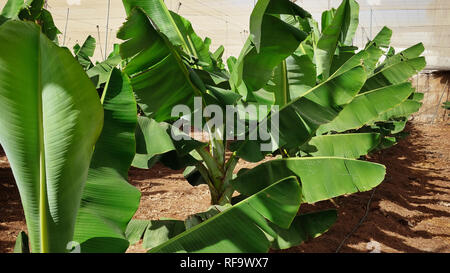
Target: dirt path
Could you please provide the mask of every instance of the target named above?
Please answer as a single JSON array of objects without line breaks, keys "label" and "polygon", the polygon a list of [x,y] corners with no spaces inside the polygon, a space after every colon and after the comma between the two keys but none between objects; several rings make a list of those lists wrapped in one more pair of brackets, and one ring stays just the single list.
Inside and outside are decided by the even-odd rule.
[{"label": "dirt path", "polygon": [[[414,124],[407,129],[412,134],[390,150],[373,156],[371,160],[385,164],[388,170],[386,180],[375,190],[367,217],[360,227],[344,242],[341,252],[369,252],[368,243],[379,247],[380,252],[450,252],[450,125],[434,125]],[[191,214],[206,210],[209,204],[209,194],[206,186],[192,187],[185,180],[180,172],[175,172],[162,167],[158,167],[151,170],[144,171],[135,169],[130,170],[130,182],[142,191],[141,205],[135,217],[139,219],[157,219],[164,217],[182,219]],[[372,191],[334,199],[338,207],[339,217],[337,222],[325,235],[288,250],[286,252],[334,252],[344,239],[365,214],[368,201],[372,195]],[[14,180],[5,156],[0,153],[0,252],[12,252],[15,239],[19,231],[26,228],[19,197]],[[301,213],[322,209],[336,207],[331,202],[326,201],[311,205],[301,206]],[[130,248],[131,253],[142,251],[138,245]]]}]

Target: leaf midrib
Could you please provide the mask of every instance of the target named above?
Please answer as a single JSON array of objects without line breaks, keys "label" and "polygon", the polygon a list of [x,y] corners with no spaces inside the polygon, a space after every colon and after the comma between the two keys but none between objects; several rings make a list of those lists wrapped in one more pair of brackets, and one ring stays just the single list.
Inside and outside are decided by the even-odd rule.
[{"label": "leaf midrib", "polygon": [[49,251],[48,246],[48,238],[47,215],[47,198],[46,167],[45,155],[44,132],[43,110],[42,75],[42,71],[41,48],[40,50],[41,42],[41,35],[39,32],[37,39],[37,50],[38,72],[37,82],[38,120],[39,153],[40,176],[39,177],[39,210],[40,232],[40,253],[46,253]]}]

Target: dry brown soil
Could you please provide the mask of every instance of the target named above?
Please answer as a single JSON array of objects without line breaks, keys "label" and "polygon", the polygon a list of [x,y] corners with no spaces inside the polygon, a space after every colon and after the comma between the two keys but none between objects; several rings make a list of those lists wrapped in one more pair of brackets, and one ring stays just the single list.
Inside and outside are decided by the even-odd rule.
[{"label": "dry brown soil", "polygon": [[[389,150],[375,154],[369,160],[385,164],[387,168],[386,180],[373,191],[335,198],[334,203],[326,201],[311,205],[302,205],[300,213],[329,208],[337,208],[339,215],[337,222],[327,233],[320,237],[288,250],[285,252],[335,252],[346,236],[340,252],[368,252],[375,249],[384,252],[450,252],[450,124],[429,125],[416,123],[408,126],[407,130],[412,134]],[[130,182],[142,191],[141,205],[135,217],[139,219],[158,219],[162,217],[185,219],[188,215],[206,210],[209,205],[209,194],[206,186],[191,187],[184,179],[181,172],[172,171],[161,166],[148,170],[130,169]],[[26,228],[18,191],[6,157],[0,149],[0,253],[12,252],[17,234]],[[351,232],[366,213],[366,206],[373,195],[366,218],[355,232]],[[139,252],[144,250],[139,245],[130,247],[129,252]],[[239,167],[247,167],[251,165],[242,161]]]}]

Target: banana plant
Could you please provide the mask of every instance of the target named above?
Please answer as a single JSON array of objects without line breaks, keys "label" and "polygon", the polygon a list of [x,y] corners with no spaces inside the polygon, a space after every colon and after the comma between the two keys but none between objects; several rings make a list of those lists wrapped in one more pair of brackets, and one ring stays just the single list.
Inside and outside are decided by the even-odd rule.
[{"label": "banana plant", "polygon": [[[223,46],[213,53],[209,50],[211,40],[198,37],[188,20],[168,10],[162,0],[122,0],[128,17],[117,36],[124,41],[107,60],[94,66],[90,60],[95,40],[89,37],[84,45],[75,47],[75,58],[49,40],[35,23],[15,21],[19,19],[38,22],[42,12],[41,1],[8,1],[2,13],[0,31],[3,63],[7,64],[0,74],[1,143],[10,161],[20,191],[28,226],[31,250],[35,252],[64,252],[75,242],[79,244],[81,252],[124,252],[129,244],[142,238],[150,252],[267,252],[270,248],[285,249],[326,232],[336,220],[336,211],[320,211],[307,214],[298,214],[301,203],[314,203],[343,195],[372,189],[384,180],[385,166],[357,159],[381,145],[387,145],[385,131],[400,132],[404,127],[404,118],[414,112],[421,98],[405,80],[425,65],[420,44],[397,54],[388,46],[392,32],[385,27],[361,52],[350,45],[358,24],[359,5],[353,0],[344,0],[337,9],[323,12],[321,32],[309,13],[288,0],[258,0],[250,19],[250,34],[239,57],[227,59],[228,72],[221,59]],[[183,221],[164,219],[160,221],[130,220],[138,207],[140,193],[126,181],[130,164],[140,168],[149,168],[158,161],[174,169],[182,169],[191,184],[206,183],[210,188],[212,206],[210,210],[194,215]],[[195,111],[207,111],[213,105],[224,111],[228,106],[243,107],[248,106],[268,106],[270,111],[261,117],[237,111],[237,117],[244,125],[246,138],[226,139],[228,119],[219,124],[211,124],[211,116],[200,117],[200,129],[205,128],[210,138],[205,142],[189,138],[191,131],[180,130],[180,121],[196,118]],[[234,171],[239,159],[258,163],[268,156],[269,160],[253,168]],[[173,115],[173,109],[180,105],[194,109],[194,113]],[[16,249],[27,252],[27,235],[21,233]],[[259,133],[267,129],[268,140],[252,140],[247,137]],[[26,103],[17,101],[17,92],[27,98]],[[279,127],[265,128],[278,120]],[[18,39],[17,32],[27,39]],[[386,61],[379,62],[383,54]],[[270,149],[260,149],[263,144]]]},{"label": "banana plant", "polygon": [[[289,77],[292,78],[289,92],[277,93],[277,78],[280,73],[275,70],[273,79],[264,90],[269,92],[256,91],[264,95],[260,102],[264,102],[281,104],[305,92],[305,86],[313,86],[314,81],[323,82],[344,67],[351,67],[357,64],[362,65],[367,75],[365,82],[359,93],[346,105],[341,105],[342,110],[333,121],[321,124],[315,133],[315,142],[316,146],[304,144],[299,148],[288,149],[287,154],[305,153],[311,155],[351,155],[341,150],[356,151],[360,150],[359,144],[368,140],[367,135],[358,134],[370,132],[381,136],[369,149],[361,149],[368,152],[384,145],[392,139],[394,135],[402,131],[408,117],[420,108],[420,94],[415,94],[407,79],[425,67],[425,59],[420,56],[424,49],[422,44],[418,44],[398,54],[389,46],[392,32],[389,28],[385,27],[360,51],[352,45],[352,39],[358,24],[358,13],[359,7],[356,1],[345,1],[336,9],[325,11],[322,16],[322,32],[318,31],[318,23],[311,19],[297,25],[303,29],[311,29],[308,38],[304,40],[294,54],[288,58],[288,63],[278,71],[286,71],[287,79],[283,82],[289,82]],[[329,146],[329,138],[337,141],[351,137],[353,142],[342,143],[342,149],[337,153],[333,153]],[[317,78],[303,71],[308,67],[317,67]],[[335,133],[346,134],[346,138],[341,138]],[[385,55],[385,61],[379,61]],[[322,151],[317,149],[328,147]]]},{"label": "banana plant", "polygon": [[[395,136],[403,130],[410,115],[418,111],[421,106],[422,94],[415,93],[408,79],[425,67],[426,63],[424,57],[420,56],[424,50],[423,44],[419,43],[397,54],[389,45],[392,32],[389,28],[384,27],[373,40],[368,42],[365,48],[358,53],[347,50],[346,54],[341,54],[344,47],[337,45],[339,53],[332,62],[342,63],[342,59],[348,62],[358,57],[363,51],[367,54],[363,65],[368,74],[367,80],[359,93],[351,103],[345,107],[333,121],[320,127],[317,131],[317,135],[333,133],[345,134],[350,133],[364,133],[371,132],[381,134],[381,137],[378,148],[388,147],[395,143]],[[385,61],[379,60],[385,55]]]},{"label": "banana plant", "polygon": [[128,223],[138,208],[140,196],[139,191],[127,182],[127,174],[135,153],[136,104],[128,77],[117,69],[112,70],[100,99],[97,94],[95,87],[77,61],[66,49],[58,47],[43,34],[39,26],[33,23],[10,20],[0,27],[0,38],[2,42],[0,60],[4,65],[0,75],[0,103],[2,110],[0,142],[6,153],[19,189],[27,223],[29,237],[24,233],[18,238],[16,252],[67,252],[73,246],[79,246],[80,252],[124,252],[129,244],[125,231]]},{"label": "banana plant", "polygon": [[[229,59],[231,77],[219,80],[210,69],[207,61],[193,61],[203,47],[187,42],[190,32],[176,23],[178,16],[167,10],[163,2],[158,0],[143,2],[123,0],[129,18],[117,34],[124,42],[120,47],[120,53],[126,64],[124,71],[129,77],[142,114],[139,134],[144,140],[139,158],[135,157],[135,163],[143,167],[150,167],[156,159],[174,168],[186,168],[185,173],[188,178],[209,186],[213,206],[222,208],[213,213],[194,216],[200,222],[166,220],[162,222],[132,221],[126,234],[135,241],[142,237],[152,252],[236,252],[266,252],[270,248],[287,248],[319,235],[327,230],[336,218],[336,213],[328,211],[296,216],[301,203],[312,203],[342,195],[371,189],[381,183],[386,172],[383,165],[353,159],[373,147],[371,142],[377,142],[377,135],[370,135],[363,148],[353,153],[333,156],[280,158],[261,164],[252,170],[242,170],[237,174],[233,173],[239,159],[258,162],[270,154],[284,153],[288,149],[301,146],[309,141],[321,125],[329,123],[338,116],[339,112],[357,96],[367,79],[366,73],[361,63],[368,53],[363,53],[340,66],[324,80],[317,81],[314,63],[301,52],[301,43],[307,39],[311,15],[290,1],[258,1],[250,20],[251,34],[238,59]],[[209,143],[181,144],[164,134],[165,128],[174,127],[178,117],[171,117],[172,108],[180,104],[191,107],[195,104],[193,96],[201,97],[201,107],[212,105],[267,105],[280,107],[279,113],[270,113],[264,118],[269,121],[277,114],[280,121],[280,142],[268,152],[262,152],[259,145],[264,141],[242,140],[230,142],[219,136],[226,123],[209,128]],[[247,130],[247,135],[263,126],[259,119],[259,127]],[[235,192],[240,193],[240,201],[232,197]],[[217,230],[224,230],[224,236],[218,236]],[[227,149],[231,151],[228,158],[224,155]],[[254,117],[243,117],[247,123]],[[353,23],[347,32],[352,33]],[[313,227],[316,220],[321,222]]]}]

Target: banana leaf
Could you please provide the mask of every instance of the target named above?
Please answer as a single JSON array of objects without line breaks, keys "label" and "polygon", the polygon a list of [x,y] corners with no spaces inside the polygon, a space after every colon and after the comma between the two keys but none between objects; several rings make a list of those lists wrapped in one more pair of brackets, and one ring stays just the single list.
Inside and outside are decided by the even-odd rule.
[{"label": "banana leaf", "polygon": [[77,59],[84,68],[86,70],[88,70],[94,66],[90,59],[94,54],[96,46],[96,39],[89,35],[81,47],[78,43],[75,45],[73,49],[74,49],[75,58]]},{"label": "banana leaf", "polygon": [[327,28],[323,29],[319,39],[314,49],[314,56],[317,69],[317,74],[322,80],[326,80],[331,75],[330,71],[335,52],[340,42],[345,45],[350,45],[358,25],[359,9],[359,4],[353,0],[344,0],[340,6],[339,6],[334,15],[332,21]]},{"label": "banana leaf", "polygon": [[399,105],[385,112],[381,115],[377,117],[377,121],[386,121],[390,119],[408,117],[414,113],[416,113],[421,108],[422,104],[423,103],[412,100],[405,100]]},{"label": "banana leaf", "polygon": [[150,221],[149,220],[133,219],[132,219],[127,226],[125,233],[126,238],[129,240],[130,245],[133,245],[139,242],[142,238],[148,226]]},{"label": "banana leaf", "polygon": [[268,221],[282,228],[289,228],[297,213],[300,203],[300,196],[301,188],[296,178],[290,177],[274,183],[219,214],[199,224],[176,236],[162,244],[150,250],[151,253],[170,252],[183,252],[194,253],[198,252],[245,253],[267,252],[276,236],[276,232],[274,228],[269,225]]},{"label": "banana leaf", "polygon": [[143,10],[152,21],[163,35],[167,37],[168,41],[175,46],[181,46],[186,53],[194,57],[204,64],[206,69],[212,69],[212,60],[210,55],[208,43],[205,43],[194,31],[190,22],[183,17],[173,12],[168,10],[163,0],[148,0],[144,1],[140,0],[122,0],[124,6],[128,17],[133,14],[133,8],[139,8]]},{"label": "banana leaf", "polygon": [[97,63],[96,65],[88,69],[86,72],[89,77],[96,87],[98,89],[102,87],[108,80],[110,76],[112,70],[119,65],[122,60],[120,56],[121,55],[115,55],[113,54],[108,57],[105,61]]},{"label": "banana leaf", "polygon": [[358,129],[364,126],[364,125],[374,123],[372,122],[383,120],[380,116],[391,109],[399,105],[404,101],[412,94],[414,90],[409,82],[401,83],[402,84],[393,85],[363,93],[357,95],[353,101],[345,107],[333,121],[327,124],[322,125],[317,131],[318,136],[319,135],[329,131],[342,132],[353,129]]},{"label": "banana leaf", "polygon": [[[263,159],[265,155],[281,147],[289,149],[299,147],[310,139],[321,125],[329,123],[337,117],[341,109],[340,106],[350,102],[359,91],[365,81],[366,76],[364,70],[361,66],[355,66],[348,71],[347,65],[343,71],[339,70],[331,77],[326,81],[305,92],[302,96],[288,103],[277,112],[269,115],[266,120],[264,120],[259,124],[270,124],[272,118],[278,118],[279,122],[279,128],[271,128],[270,134],[273,136],[269,142],[272,146],[272,151],[262,152],[260,144],[265,141],[256,141],[248,140],[235,143],[234,149],[239,157],[252,162],[257,162]],[[276,137],[277,133],[279,138],[279,142],[275,144]],[[253,131],[259,130],[259,127]]]},{"label": "banana leaf", "polygon": [[[265,103],[270,105],[275,104],[282,107],[291,101],[299,97],[300,97],[310,89],[316,85],[315,66],[307,55],[299,55],[294,53],[283,61],[276,67],[272,78],[263,89],[273,94],[271,99]],[[258,92],[254,92],[255,97],[258,96]],[[257,99],[260,103],[263,101]]]},{"label": "banana leaf", "polygon": [[103,111],[95,88],[81,67],[68,50],[58,47],[41,33],[39,26],[31,22],[9,21],[0,26],[0,61],[2,65],[0,76],[0,142],[6,153],[19,189],[27,223],[32,252],[66,252],[66,246],[73,238],[76,218],[88,172],[94,145],[101,132],[103,121]]},{"label": "banana leaf", "polygon": [[21,231],[17,237],[16,240],[14,248],[14,253],[30,253],[29,240],[28,236],[25,231]]},{"label": "banana leaf", "polygon": [[257,91],[263,87],[271,78],[273,69],[296,50],[301,42],[307,37],[306,33],[284,21],[281,15],[288,15],[303,18],[310,17],[311,15],[293,3],[287,0],[272,1],[268,0],[260,0],[256,5],[252,13],[250,20],[250,29],[251,35],[246,42],[236,63],[233,68],[233,72],[231,76],[231,84],[234,90],[242,96],[245,101],[249,101],[254,100],[251,93]]},{"label": "banana leaf", "polygon": [[136,140],[137,142],[136,155],[133,161],[132,165],[137,168],[146,169],[150,168],[159,161],[168,167],[177,170],[196,163],[195,159],[189,154],[197,148],[204,148],[206,144],[191,138],[177,128],[167,123],[163,122],[159,123],[150,118],[139,116],[138,119],[138,126],[136,132]]},{"label": "banana leaf", "polygon": [[343,157],[347,158],[356,159],[363,155],[367,155],[371,151],[379,145],[381,138],[380,134],[372,133],[355,133],[351,134],[347,134],[325,135],[313,137],[308,144],[315,147],[315,151],[309,153],[313,156],[328,156]]},{"label": "banana leaf", "polygon": [[126,22],[118,32],[117,37],[126,41],[120,45],[120,53],[123,59],[130,59],[123,71],[130,77],[137,102],[144,113],[158,122],[174,119],[177,117],[172,117],[172,110],[174,106],[181,104],[190,106],[192,110],[194,96],[204,97],[202,91],[193,83],[194,71],[190,70],[182,60],[181,52],[171,44],[169,40],[160,32],[156,30],[147,16],[141,8],[134,8]]},{"label": "banana leaf", "polygon": [[125,236],[125,231],[128,223],[138,208],[141,194],[138,189],[128,183],[128,172],[135,153],[136,146],[134,133],[136,126],[136,104],[129,79],[117,69],[113,69],[101,99],[105,113],[103,130],[96,144],[89,170],[88,175],[76,221],[74,241],[80,244],[80,252],[85,253],[104,253],[125,252],[128,247],[128,241]]},{"label": "banana leaf", "polygon": [[361,91],[361,92],[365,92],[387,86],[388,85],[393,85],[405,82],[411,77],[426,67],[425,57],[420,57],[424,50],[423,44],[419,43],[387,59],[375,69],[374,73],[368,79]]},{"label": "banana leaf", "polygon": [[271,247],[274,249],[285,249],[299,245],[307,240],[317,238],[330,229],[337,219],[337,212],[334,210],[327,210],[299,215],[295,217],[289,229],[283,229],[273,225],[271,226],[276,230],[277,234]]},{"label": "banana leaf", "polygon": [[345,194],[349,194],[361,191],[367,191],[377,186],[383,181],[385,174],[385,166],[378,164],[369,162],[337,157],[305,157],[303,158],[276,159],[261,164],[250,170],[244,170],[239,172],[237,177],[232,182],[234,188],[243,195],[250,196],[256,192],[267,187],[275,182],[290,176],[294,176],[299,177],[301,185],[301,194],[303,202],[312,203],[336,197]]}]

